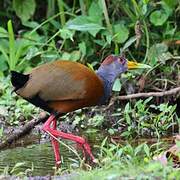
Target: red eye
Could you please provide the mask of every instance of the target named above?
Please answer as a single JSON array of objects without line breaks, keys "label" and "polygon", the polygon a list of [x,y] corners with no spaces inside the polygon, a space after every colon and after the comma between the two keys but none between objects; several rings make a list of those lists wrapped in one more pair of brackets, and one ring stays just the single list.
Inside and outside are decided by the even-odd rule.
[{"label": "red eye", "polygon": [[120,64],[123,64],[125,62],[124,58],[119,58],[118,60]]}]

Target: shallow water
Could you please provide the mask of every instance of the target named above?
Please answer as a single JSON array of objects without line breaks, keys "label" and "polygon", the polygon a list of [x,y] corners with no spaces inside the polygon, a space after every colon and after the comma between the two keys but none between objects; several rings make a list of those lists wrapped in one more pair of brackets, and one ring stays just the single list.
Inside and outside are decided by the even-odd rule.
[{"label": "shallow water", "polygon": [[[15,164],[25,162],[22,166],[18,167],[18,172],[24,172],[28,169],[32,169],[32,165],[33,166],[33,170],[32,174],[33,176],[37,176],[54,175],[55,170],[54,169],[55,165],[54,154],[50,141],[46,142],[46,141],[42,142],[42,138],[41,140],[40,137],[32,135],[27,136],[29,137],[25,137],[19,141],[14,144],[14,148],[8,149],[0,152],[0,174],[4,171],[5,167],[9,166],[9,173],[15,165]],[[64,145],[60,144],[60,148],[61,156],[63,162],[61,168],[66,168],[67,170],[70,166],[75,165],[73,166],[78,166],[78,159],[74,153],[68,149]],[[86,133],[86,137],[92,148],[92,144],[101,144],[102,141],[105,137],[106,136],[96,132],[94,133],[91,132],[90,134]],[[149,145],[150,144],[157,142],[156,138],[152,139],[141,139],[133,141],[130,142],[133,144],[140,144],[146,141]],[[122,144],[126,144],[127,142],[122,140],[119,136],[115,136],[110,138],[110,142],[112,139],[118,143]],[[66,140],[67,141],[63,141],[65,144],[70,145],[77,149],[77,148],[76,144]],[[172,137],[168,137],[170,138],[165,138],[163,141],[169,144],[173,143],[172,142]],[[77,151],[79,152],[81,157],[82,157],[82,151]],[[94,155],[96,156],[96,152],[94,151]]]},{"label": "shallow water", "polygon": [[[50,142],[44,141],[37,136],[31,135],[25,137],[12,146],[11,149],[7,149],[2,151],[0,151],[0,174],[4,172],[5,167],[9,166],[9,173],[15,165],[15,164],[24,162],[25,164],[19,167],[18,167],[17,171],[20,172],[24,172],[28,169],[32,169],[32,165],[33,167],[33,171],[32,175],[35,176],[53,175],[55,171],[54,169],[55,167],[54,153]],[[78,166],[78,159],[76,155],[66,147],[64,145],[60,144],[61,159],[63,162],[61,166],[61,168],[67,168],[71,165]],[[77,149],[77,145],[74,143],[66,140],[62,142],[64,143],[69,146],[69,145]],[[92,143],[92,141],[95,141],[92,135],[89,141]],[[79,148],[78,153],[82,158],[82,153],[80,149]],[[88,138],[88,135],[85,137]]]},{"label": "shallow water", "polygon": [[[33,175],[41,175],[41,176],[49,174],[53,175],[54,171],[53,167],[55,166],[54,156],[51,144],[49,143],[45,143],[41,144],[38,144],[25,147],[19,147],[11,149],[8,149],[0,152],[0,172],[2,173],[4,169],[4,168],[8,166],[11,171],[12,169],[16,163],[24,162],[25,164],[21,166],[18,168],[18,172],[25,172],[25,170],[30,169],[31,169],[33,165]],[[61,152],[63,156],[63,163],[62,167],[67,167],[69,162],[67,161],[70,161],[69,158],[74,158],[74,154],[66,149],[65,147],[61,146]]]}]

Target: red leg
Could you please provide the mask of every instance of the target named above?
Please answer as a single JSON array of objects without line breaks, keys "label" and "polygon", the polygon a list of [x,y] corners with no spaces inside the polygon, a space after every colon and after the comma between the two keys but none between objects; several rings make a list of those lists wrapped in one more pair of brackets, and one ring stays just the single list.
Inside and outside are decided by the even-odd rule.
[{"label": "red leg", "polygon": [[85,140],[84,138],[77,136],[76,136],[72,134],[62,132],[57,130],[51,129],[50,124],[51,126],[51,122],[55,119],[55,116],[53,115],[51,115],[47,121],[45,123],[43,127],[43,130],[50,133],[51,134],[56,137],[58,137],[66,139],[73,141],[74,141],[80,145],[86,152],[91,158],[94,162],[94,160],[95,159],[92,153],[89,145]]},{"label": "red leg", "polygon": [[[61,164],[59,149],[59,142],[53,137],[51,137],[51,141],[54,151],[55,159],[57,168],[58,166],[59,168],[60,162]],[[42,129],[45,131],[47,130],[45,130],[48,126],[50,129],[51,123],[52,125],[52,129],[56,130],[57,124],[56,117],[53,115],[51,115],[45,123]],[[57,138],[56,135],[55,137]]]},{"label": "red leg", "polygon": [[86,153],[82,145],[77,143],[77,149],[78,149],[82,150],[84,158],[86,159]]},{"label": "red leg", "polygon": [[[60,156],[59,143],[57,140],[52,137],[51,136],[51,140],[54,151],[56,163],[57,166],[59,166],[61,162]],[[56,130],[57,124],[57,122],[55,118],[52,123],[52,127],[55,131]]]}]

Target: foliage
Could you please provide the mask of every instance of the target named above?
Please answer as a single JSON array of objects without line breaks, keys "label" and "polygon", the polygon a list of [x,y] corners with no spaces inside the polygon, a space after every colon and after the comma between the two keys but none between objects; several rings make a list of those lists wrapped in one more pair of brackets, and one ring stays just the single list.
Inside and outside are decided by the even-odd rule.
[{"label": "foliage", "polygon": [[14,93],[12,95],[12,89],[10,88],[9,79],[4,79],[0,81],[0,104],[1,112],[0,116],[3,116],[5,119],[6,124],[13,125],[19,125],[19,120],[23,121],[27,120],[39,112],[38,108],[36,108],[32,105],[30,104],[26,101],[21,98],[17,97]]},{"label": "foliage", "polygon": [[[80,1],[80,7],[74,2],[73,6],[63,1],[53,1],[52,4],[48,1],[48,15],[51,9],[55,16],[49,16],[43,23],[34,21],[36,18],[36,6],[43,7],[42,3],[38,4],[34,0],[30,1],[25,1],[13,0],[11,11],[16,13],[20,18],[23,26],[32,28],[28,37],[21,34],[19,49],[16,47],[16,43],[14,39],[14,35],[10,20],[8,24],[8,34],[3,26],[1,27],[2,35],[0,38],[4,41],[9,37],[9,53],[11,64],[13,63],[12,56],[15,62],[14,64],[21,61],[19,57],[24,56],[23,62],[32,60],[35,55],[30,57],[25,56],[23,55],[28,53],[28,47],[35,49],[35,53],[40,55],[42,59],[42,51],[47,50],[47,46],[54,46],[49,49],[49,56],[53,56],[52,59],[63,57],[74,60],[79,60],[80,56],[79,53],[90,62],[96,65],[98,58],[97,53],[105,54],[114,53],[120,53],[119,48],[122,48],[122,44],[135,35],[134,29],[136,22],[139,21],[141,26],[138,32],[142,34],[140,46],[136,51],[128,51],[134,48],[132,43],[127,49],[130,57],[134,59],[135,55],[140,60],[148,63],[154,65],[153,60],[157,54],[149,55],[149,49],[157,43],[153,43],[154,41],[159,42],[167,40],[167,41],[178,40],[179,38],[179,31],[177,31],[177,22],[169,20],[175,17],[174,11],[179,17],[178,0],[171,2],[163,0],[157,2],[151,1],[145,1],[141,0],[137,1],[118,1],[118,8],[112,9],[117,5],[114,0],[112,4],[104,3],[104,0]],[[7,49],[4,49],[5,45],[1,45],[1,51],[2,55],[1,59],[5,59],[9,62],[7,55]],[[167,47],[172,54],[177,48]],[[56,42],[60,41],[60,48],[54,45],[54,39]],[[34,48],[32,47],[38,43],[42,43],[40,47]],[[72,52],[77,53],[76,58],[74,58],[70,55]],[[16,67],[12,65],[8,62],[10,70]],[[36,32],[36,38],[31,37],[34,32]],[[81,10],[81,14],[76,14],[77,10]],[[39,34],[43,34],[42,38],[37,38]],[[54,8],[57,2],[59,9]],[[2,68],[1,71],[7,70],[7,68]],[[29,65],[29,63],[25,63],[24,67]],[[107,7],[109,7],[109,12],[107,12]],[[58,16],[60,16],[60,20],[59,22]],[[38,33],[40,29],[42,33]],[[73,47],[70,45],[73,43]],[[162,38],[163,34],[165,37]],[[111,14],[111,19],[109,18]],[[162,30],[160,34],[160,29]],[[17,52],[12,52],[17,50]],[[2,63],[5,64],[2,60]]]},{"label": "foliage", "polygon": [[[40,64],[58,59],[62,59],[76,61],[86,64],[93,69],[97,69],[101,60],[107,55],[112,54],[126,53],[127,58],[148,64],[153,67],[146,72],[138,71],[129,72],[122,76],[121,81],[117,79],[112,89],[118,94],[120,90],[124,93],[129,93],[136,92],[140,90],[155,90],[162,91],[179,85],[179,48],[180,30],[178,30],[180,14],[180,4],[178,0],[160,0],[156,1],[142,0],[119,0],[115,1],[95,0],[64,1],[62,0],[47,0],[46,2],[38,0],[1,0],[0,3],[0,71],[0,116],[4,117],[6,123],[12,125],[19,125],[19,119],[28,119],[34,114],[38,113],[38,110],[23,100],[11,93],[12,89],[10,82],[9,74],[11,70],[16,70],[22,72],[27,72],[32,68]],[[163,135],[170,133],[178,132],[180,121],[176,112],[177,105],[172,101],[168,103],[161,99],[155,101],[150,98],[145,100],[132,101],[126,104],[120,103],[116,104],[113,110],[106,110],[100,109],[100,113],[95,107],[91,109],[90,115],[85,111],[77,112],[74,116],[73,125],[83,129],[88,126],[91,137],[93,131],[103,130],[111,135],[117,134],[126,139],[138,137],[152,136],[160,138]],[[100,148],[99,158],[102,162],[94,171],[84,172],[80,172],[82,178],[105,177],[112,179],[121,176],[129,177],[129,169],[131,169],[133,177],[143,178],[166,177],[180,176],[170,165],[167,168],[150,161],[152,154],[151,149],[147,144],[143,144],[136,147],[129,145],[122,147],[116,144],[111,144],[104,146],[105,142]],[[4,128],[1,124],[0,131],[0,137],[3,137]],[[18,164],[11,172],[16,175],[15,171],[22,164]],[[71,121],[67,115],[66,120]]]},{"label": "foliage", "polygon": [[145,100],[138,100],[136,103],[130,102],[124,105],[121,104],[121,108],[118,108],[112,111],[106,111],[105,113],[103,109],[97,110],[97,108],[91,108],[91,113],[86,113],[82,111],[76,114],[75,118],[70,118],[66,117],[66,120],[71,122],[72,121],[75,126],[80,127],[87,130],[89,135],[93,136],[94,130],[96,133],[99,129],[103,129],[105,134],[107,131],[111,135],[117,135],[125,139],[131,139],[145,137],[155,137],[159,138],[168,134],[172,134],[177,133],[180,128],[179,124],[180,120],[176,112],[176,105],[171,105],[167,103],[162,103],[159,105],[151,104],[152,98],[149,98]]},{"label": "foliage", "polygon": [[15,11],[18,17],[20,18],[22,22],[24,22],[30,19],[30,17],[34,14],[35,10],[35,6],[36,6],[35,0],[24,0],[23,2],[20,0],[13,0],[13,8]]}]

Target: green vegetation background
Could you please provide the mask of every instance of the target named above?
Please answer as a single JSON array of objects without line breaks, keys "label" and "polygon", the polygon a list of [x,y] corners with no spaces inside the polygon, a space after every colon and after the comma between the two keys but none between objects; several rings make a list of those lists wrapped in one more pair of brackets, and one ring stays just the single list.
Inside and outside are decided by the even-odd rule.
[{"label": "green vegetation background", "polygon": [[[10,82],[10,70],[15,70],[21,72],[27,72],[37,65],[56,60],[61,59],[81,62],[93,69],[96,70],[103,58],[110,54],[119,54],[124,52],[128,59],[144,63],[152,66],[151,70],[129,72],[122,76],[121,82],[118,78],[113,88],[115,95],[131,93],[141,91],[162,91],[179,86],[180,80],[180,58],[179,54],[180,46],[180,2],[177,0],[108,0],[69,0],[65,1],[61,0],[48,0],[44,1],[38,0],[0,0],[0,116],[9,125],[18,125],[19,121],[22,117],[26,120],[30,118],[39,111],[29,104],[11,93],[12,89]],[[108,133],[111,135],[118,133],[120,128],[121,136],[126,139],[138,137],[151,136],[159,138],[163,135],[172,135],[179,132],[179,124],[178,97],[172,98],[164,98],[133,101],[123,105],[119,108],[119,104],[115,104],[111,117],[106,117],[104,112],[95,113],[95,117],[90,118],[83,113],[79,113],[74,120],[74,125],[83,127],[87,125],[101,129],[104,125]],[[155,152],[150,152],[150,148],[147,144],[138,149],[138,152],[130,146],[129,148],[120,148],[116,145],[110,144],[105,149],[101,146],[100,158],[109,157],[101,165],[102,169],[108,169],[111,175],[111,170],[118,172],[116,176],[123,175],[128,176],[127,168],[135,168],[137,164],[143,165],[147,165]],[[152,173],[155,168],[163,177],[167,175],[174,176],[176,170],[159,166],[154,167],[151,163],[150,173],[152,177],[158,175]],[[0,125],[0,135],[3,139],[4,126]],[[107,126],[108,120],[113,118],[114,116],[116,121]],[[142,161],[142,157],[135,157],[139,152],[146,159]],[[96,174],[96,170],[89,173],[90,176]],[[142,170],[138,170],[134,174],[135,177]],[[134,158],[130,165],[129,157]]]}]

